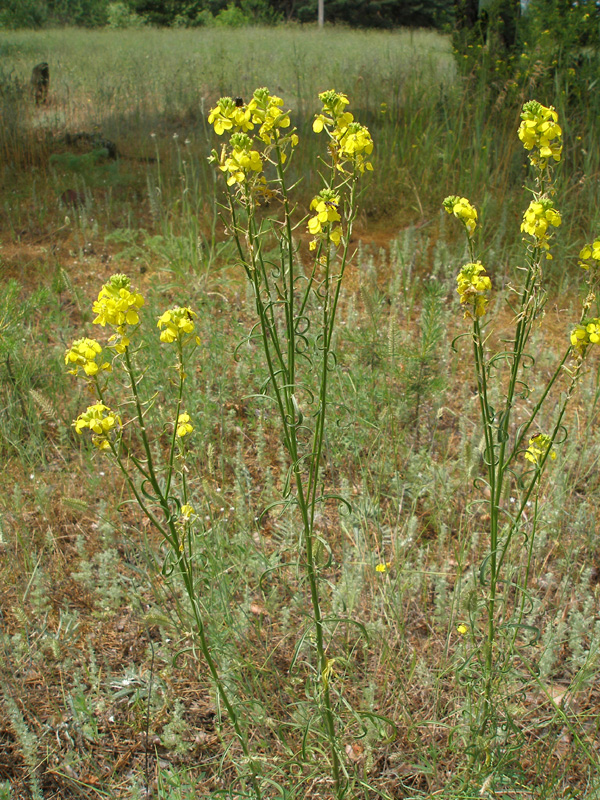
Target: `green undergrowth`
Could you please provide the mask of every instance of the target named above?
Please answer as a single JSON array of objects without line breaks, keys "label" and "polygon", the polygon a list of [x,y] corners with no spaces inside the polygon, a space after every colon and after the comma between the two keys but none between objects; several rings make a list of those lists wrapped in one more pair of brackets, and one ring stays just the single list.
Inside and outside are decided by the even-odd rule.
[{"label": "green undergrowth", "polygon": [[[227,721],[192,645],[186,599],[162,567],[166,553],[133,505],[117,473],[72,430],[70,422],[86,399],[64,389],[63,343],[89,330],[89,290],[75,290],[58,274],[34,295],[11,283],[2,319],[12,321],[0,371],[2,411],[0,432],[6,491],[0,501],[3,599],[0,659],[2,674],[1,717],[6,759],[0,761],[0,780],[8,781],[14,796],[142,798],[148,783],[161,798],[236,796],[236,787],[219,768],[224,756],[219,732]],[[367,638],[347,627],[333,631],[327,647],[335,661],[331,689],[371,716],[347,720],[341,735],[356,797],[481,797],[486,777],[461,773],[471,680],[463,662],[465,643],[456,627],[468,619],[483,543],[480,506],[471,505],[472,483],[483,472],[482,443],[473,422],[474,388],[466,377],[461,353],[450,350],[459,306],[444,249],[435,253],[430,277],[425,283],[413,274],[416,233],[409,230],[380,251],[361,244],[341,297],[337,365],[331,384],[332,425],[324,446],[326,487],[350,500],[350,510],[331,502],[319,511],[315,524],[332,551],[317,553],[327,583],[326,608],[361,622]],[[264,509],[278,499],[286,469],[273,411],[255,400],[261,355],[255,344],[243,343],[252,319],[252,299],[233,271],[212,273],[199,284],[151,270],[143,276],[150,318],[172,303],[190,304],[196,311],[201,347],[189,371],[188,408],[196,426],[188,457],[189,481],[201,503],[194,553],[202,573],[202,597],[211,642],[229,686],[253,730],[253,747],[277,773],[288,798],[327,796],[320,782],[318,749],[300,772],[288,772],[310,719],[301,635],[306,619],[306,588],[292,559],[297,533],[290,513]],[[532,798],[595,797],[598,720],[595,697],[600,635],[594,612],[598,591],[596,526],[600,445],[593,421],[600,395],[599,370],[593,362],[582,379],[580,399],[543,489],[527,623],[540,634],[515,666],[512,716],[519,720],[518,751],[507,752],[495,795],[509,797],[526,790]],[[158,381],[139,389],[156,398],[148,423],[160,461],[160,426],[175,392],[156,336],[149,335],[146,368]],[[539,356],[530,382],[541,381],[555,345],[555,330],[535,333]]]}]

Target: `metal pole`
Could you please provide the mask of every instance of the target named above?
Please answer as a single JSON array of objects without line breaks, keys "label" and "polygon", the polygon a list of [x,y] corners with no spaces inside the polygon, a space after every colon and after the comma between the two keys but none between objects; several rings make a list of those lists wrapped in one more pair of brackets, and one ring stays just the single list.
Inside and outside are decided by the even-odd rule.
[{"label": "metal pole", "polygon": [[324,0],[318,0],[318,24],[319,28],[323,28],[324,24]]}]

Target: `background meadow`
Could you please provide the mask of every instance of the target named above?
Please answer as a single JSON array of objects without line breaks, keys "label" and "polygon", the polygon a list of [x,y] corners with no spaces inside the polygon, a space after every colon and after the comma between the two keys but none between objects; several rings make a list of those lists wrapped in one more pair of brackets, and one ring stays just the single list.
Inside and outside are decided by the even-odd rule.
[{"label": "background meadow", "polygon": [[[534,98],[557,107],[565,130],[565,160],[556,182],[563,223],[546,272],[551,288],[545,319],[533,333],[536,362],[529,381],[534,391],[550,372],[580,306],[578,254],[583,243],[598,235],[599,167],[597,92],[588,91],[533,52],[509,80],[498,67],[458,71],[449,36],[427,31],[373,32],[285,27],[173,30],[59,30],[0,32],[0,459],[0,798],[244,797],[232,766],[241,757],[185,621],[185,600],[161,569],[165,554],[158,537],[142,518],[117,471],[70,427],[87,398],[65,372],[64,352],[74,338],[93,335],[91,302],[113,272],[126,272],[147,298],[144,314],[152,320],[171,304],[196,309],[200,347],[189,380],[188,409],[196,421],[188,478],[202,504],[197,548],[210,641],[252,731],[252,745],[278,777],[267,797],[329,798],[318,741],[300,769],[296,760],[311,720],[307,647],[302,638],[307,615],[307,590],[293,555],[299,533],[291,512],[262,511],[279,498],[288,467],[273,413],[253,398],[265,379],[259,347],[243,341],[252,323],[252,301],[218,212],[222,191],[206,158],[219,143],[205,119],[219,95],[248,97],[263,84],[290,106],[302,145],[292,164],[299,222],[317,186],[321,143],[311,130],[319,90],[347,92],[357,118],[370,127],[375,145],[372,178],[365,183],[354,238],[355,255],[342,288],[330,426],[324,454],[327,487],[348,499],[352,510],[325,504],[316,523],[332,554],[321,552],[327,608],[360,621],[365,633],[340,625],[328,643],[337,660],[332,685],[346,703],[341,739],[356,798],[600,798],[598,779],[598,685],[600,553],[597,534],[600,376],[597,357],[590,358],[568,416],[568,435],[543,480],[526,622],[538,637],[522,647],[502,692],[515,726],[496,733],[503,756],[492,786],[468,761],[469,718],[478,682],[469,669],[469,639],[456,626],[476,618],[473,602],[487,525],[474,483],[484,470],[469,349],[454,338],[466,330],[455,289],[455,274],[466,257],[463,241],[440,205],[446,194],[464,194],[479,208],[482,225],[477,235],[496,290],[490,311],[498,344],[511,325],[510,290],[523,253],[519,225],[526,204],[527,160],[516,134],[522,102]],[[148,395],[156,392],[155,423],[174,398],[162,350],[151,324],[147,330]],[[49,103],[37,107],[27,91],[32,66],[45,59],[51,68]],[[299,261],[306,257],[308,237],[299,226]]]}]

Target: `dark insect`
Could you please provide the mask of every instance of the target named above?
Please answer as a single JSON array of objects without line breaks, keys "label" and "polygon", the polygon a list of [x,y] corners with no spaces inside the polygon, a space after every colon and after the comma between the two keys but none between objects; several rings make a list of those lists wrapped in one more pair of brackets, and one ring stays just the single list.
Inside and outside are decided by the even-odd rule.
[{"label": "dark insect", "polygon": [[244,106],[244,102],[243,98],[239,97],[234,98],[235,106],[239,108]]}]

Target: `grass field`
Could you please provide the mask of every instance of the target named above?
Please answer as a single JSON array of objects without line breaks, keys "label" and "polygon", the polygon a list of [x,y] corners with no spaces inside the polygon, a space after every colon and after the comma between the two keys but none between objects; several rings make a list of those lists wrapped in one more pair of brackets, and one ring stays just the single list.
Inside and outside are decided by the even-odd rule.
[{"label": "grass field", "polygon": [[[440,207],[445,196],[463,193],[478,207],[482,223],[474,238],[495,284],[489,311],[489,343],[501,350],[514,325],[513,292],[524,257],[520,220],[529,202],[527,160],[516,134],[522,102],[533,97],[558,108],[565,131],[565,158],[555,184],[563,221],[546,268],[550,297],[529,337],[528,391],[519,390],[519,409],[530,411],[565,348],[584,293],[576,255],[598,232],[600,157],[595,99],[580,105],[569,99],[569,87],[533,71],[508,87],[457,74],[448,37],[426,32],[370,33],[292,29],[0,32],[0,149],[2,190],[0,237],[0,798],[253,798],[244,753],[200,651],[188,601],[172,571],[166,546],[140,510],[115,464],[74,431],[71,423],[91,400],[66,371],[63,354],[75,338],[96,335],[91,304],[113,272],[125,272],[145,296],[141,392],[152,404],[146,419],[157,464],[168,458],[163,416],[176,403],[176,390],[153,320],[172,304],[193,307],[200,344],[187,376],[187,410],[196,422],[185,473],[197,515],[192,555],[209,644],[263,777],[262,797],[316,800],[334,798],[328,746],[319,720],[310,599],[296,511],[278,506],[290,467],[273,407],[258,400],[267,374],[262,348],[251,338],[255,303],[220,215],[224,192],[206,158],[219,141],[205,119],[220,94],[248,97],[265,84],[291,108],[301,141],[288,173],[296,181],[294,221],[303,220],[318,182],[320,145],[311,130],[319,92],[335,86],[372,133],[375,149],[351,243],[354,254],[341,288],[322,462],[324,492],[347,499],[322,502],[315,517],[315,555],[325,612],[337,743],[350,798],[515,798],[599,800],[600,548],[598,542],[600,373],[596,354],[589,355],[564,421],[566,429],[512,545],[498,603],[511,656],[494,678],[495,727],[478,727],[486,587],[478,577],[489,556],[485,453],[469,339],[454,339],[469,330],[456,293],[456,272],[468,257],[456,223]],[[50,102],[36,107],[27,88],[32,66],[44,59],[51,65]],[[546,430],[569,387],[562,372],[536,422]],[[522,495],[522,475],[515,471],[499,501],[508,516]],[[309,235],[298,228],[298,263],[307,266]],[[500,370],[493,403],[507,390]],[[306,313],[322,311],[315,295]]]}]

